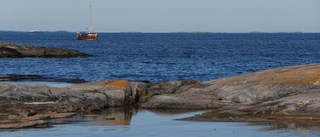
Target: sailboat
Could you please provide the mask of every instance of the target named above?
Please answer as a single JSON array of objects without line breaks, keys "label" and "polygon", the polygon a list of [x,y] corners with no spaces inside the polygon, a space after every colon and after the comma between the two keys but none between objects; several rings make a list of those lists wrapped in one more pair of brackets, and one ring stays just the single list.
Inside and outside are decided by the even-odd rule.
[{"label": "sailboat", "polygon": [[88,32],[83,33],[77,32],[77,40],[96,40],[98,39],[98,35],[97,33],[93,33],[92,21],[92,17],[91,4],[90,6],[90,31]]}]

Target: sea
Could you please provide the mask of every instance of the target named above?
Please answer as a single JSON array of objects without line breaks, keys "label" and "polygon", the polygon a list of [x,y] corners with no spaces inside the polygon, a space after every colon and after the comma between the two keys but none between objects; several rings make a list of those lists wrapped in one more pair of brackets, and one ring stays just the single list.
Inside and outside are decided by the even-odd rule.
[{"label": "sea", "polygon": [[0,74],[8,74],[39,75],[51,77],[76,78],[92,81],[122,79],[133,81],[144,81],[157,82],[179,80],[192,80],[207,81],[220,78],[263,70],[280,67],[316,63],[320,63],[320,33],[99,33],[99,40],[95,41],[80,41],[76,40],[76,33],[64,32],[49,32],[41,33],[19,32],[0,32],[0,41],[10,42],[8,43],[36,46],[73,49],[90,54],[93,57],[83,58],[4,58],[0,59]]},{"label": "sea", "polygon": [[[45,32],[41,33],[21,32],[0,32],[0,41],[24,45],[74,49],[91,55],[91,57],[63,58],[0,58],[0,74],[39,75],[48,77],[82,79],[86,81],[94,81],[122,79],[132,81],[142,81],[157,82],[181,80],[197,80],[202,82],[220,78],[286,66],[320,63],[320,33],[99,33],[99,41],[76,41],[76,33],[70,32]],[[83,122],[68,125],[57,125],[48,128],[7,131],[0,131],[0,137],[15,137],[48,136],[48,135],[64,137],[71,136],[117,136],[121,137],[130,136],[186,136],[239,136],[320,136],[319,128],[302,128],[278,130],[264,130],[266,125],[249,126],[244,123],[194,122],[178,121],[174,119],[191,115],[195,113],[168,115],[159,115],[148,110],[139,111],[132,119],[129,125],[124,126],[102,125],[93,125]]]}]

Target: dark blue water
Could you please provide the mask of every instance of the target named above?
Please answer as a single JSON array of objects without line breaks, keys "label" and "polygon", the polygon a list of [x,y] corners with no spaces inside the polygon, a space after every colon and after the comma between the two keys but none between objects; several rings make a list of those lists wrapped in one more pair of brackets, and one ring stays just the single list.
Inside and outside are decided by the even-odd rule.
[{"label": "dark blue water", "polygon": [[46,58],[4,58],[0,59],[0,74],[21,74],[25,75],[29,74],[42,75],[51,77],[78,78],[93,81],[109,79],[122,79],[138,81],[141,80],[147,80],[153,82],[186,79],[190,79],[203,81],[262,70],[279,67],[315,63],[320,63],[320,33],[309,34],[305,33],[266,33],[258,34],[244,33],[240,34],[224,33],[127,33],[100,33],[100,39],[97,41],[75,41],[76,33],[38,33],[16,32],[2,32],[0,35],[0,41],[6,41],[11,43],[49,47],[54,47],[74,49],[92,55],[92,57],[86,58],[68,58],[64,59],[54,58],[50,59]]}]

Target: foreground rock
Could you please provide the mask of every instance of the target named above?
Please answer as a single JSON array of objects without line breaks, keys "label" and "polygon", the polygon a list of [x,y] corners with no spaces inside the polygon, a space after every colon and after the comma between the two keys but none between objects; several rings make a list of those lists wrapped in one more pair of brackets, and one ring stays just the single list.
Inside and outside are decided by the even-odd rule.
[{"label": "foreground rock", "polygon": [[[88,113],[96,111],[101,111],[111,107],[115,107],[128,106],[132,104],[136,104],[138,102],[140,94],[145,91],[146,84],[137,82],[130,82],[123,80],[118,80],[114,81],[104,81],[81,84],[76,84],[72,86],[61,88],[51,87],[44,85],[26,86],[28,85],[20,85],[0,84],[0,128],[18,128],[29,127],[46,124],[48,122],[44,119],[51,119],[53,116],[49,114],[61,114],[59,115],[69,114],[73,115],[74,112],[81,113]],[[39,118],[34,118],[32,117],[46,116]]]},{"label": "foreground rock", "polygon": [[77,57],[87,57],[91,55],[74,50],[58,48],[49,48],[34,46],[29,46],[12,44],[4,42],[0,42],[0,58],[12,58],[31,57],[43,57],[47,58],[54,57],[62,58]]},{"label": "foreground rock", "polygon": [[37,114],[47,114],[48,112],[61,113],[79,113],[101,111],[107,108],[127,106],[137,104],[146,109],[177,109],[200,110],[206,109],[212,111],[188,119],[191,120],[230,121],[265,121],[281,119],[287,119],[320,121],[320,64],[305,65],[288,67],[274,69],[241,75],[204,82],[189,80],[154,83],[134,82],[130,82],[125,80],[103,81],[79,84],[63,88],[57,88],[39,85],[35,86],[24,86],[18,85],[0,84],[0,113],[5,119],[24,116],[27,117]]},{"label": "foreground rock", "polygon": [[72,86],[64,87],[60,88],[56,87],[51,87],[44,85],[38,85],[32,86],[24,85],[20,85],[0,84],[0,113],[15,113],[20,115],[21,113],[38,112],[78,112],[97,111],[105,109],[110,107],[125,106],[137,103],[140,90],[144,89],[138,89],[135,82],[130,83],[130,82],[123,80],[117,80],[115,81],[103,81],[90,83],[80,84],[76,84]]},{"label": "foreground rock", "polygon": [[[150,96],[142,106],[145,108],[175,109],[180,108],[205,109],[213,109],[215,110],[189,119],[196,120],[229,121],[261,121],[281,119],[295,119],[319,121],[320,111],[320,64],[312,64],[310,65],[294,66],[274,69],[236,76],[214,80],[202,83],[196,82],[187,84],[179,82],[171,82],[159,84],[152,86],[151,89],[155,89],[155,94],[149,91]],[[164,93],[163,95],[160,91]]]}]

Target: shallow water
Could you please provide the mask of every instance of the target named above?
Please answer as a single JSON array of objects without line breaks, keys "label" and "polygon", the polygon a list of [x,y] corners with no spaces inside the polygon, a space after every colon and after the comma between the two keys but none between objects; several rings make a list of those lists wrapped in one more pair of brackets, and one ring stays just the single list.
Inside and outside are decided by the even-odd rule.
[{"label": "shallow water", "polygon": [[0,82],[0,84],[3,83],[15,85],[47,85],[51,87],[66,87],[72,85],[71,83],[61,82],[53,82],[37,81],[8,81],[6,82]]},{"label": "shallow water", "polygon": [[0,130],[1,137],[33,137],[37,136],[56,137],[68,137],[72,136],[83,137],[101,136],[124,137],[130,136],[149,137],[165,137],[172,136],[195,137],[204,137],[215,136],[234,137],[232,136],[243,137],[257,136],[261,137],[280,136],[293,137],[320,136],[319,130],[303,129],[276,129],[272,126],[264,123],[254,123],[256,124],[237,122],[202,122],[186,121],[174,120],[176,119],[183,118],[195,115],[201,112],[174,113],[170,112],[154,112],[146,110],[140,110],[130,114],[121,113],[126,111],[124,111],[94,115],[89,115],[86,117],[77,117],[69,119],[70,121],[74,120],[75,122],[71,124],[63,124],[53,125],[49,127],[41,128],[36,128],[16,130]]}]

